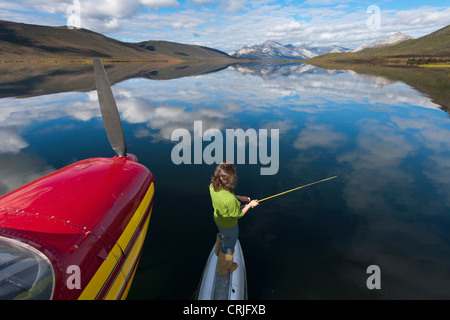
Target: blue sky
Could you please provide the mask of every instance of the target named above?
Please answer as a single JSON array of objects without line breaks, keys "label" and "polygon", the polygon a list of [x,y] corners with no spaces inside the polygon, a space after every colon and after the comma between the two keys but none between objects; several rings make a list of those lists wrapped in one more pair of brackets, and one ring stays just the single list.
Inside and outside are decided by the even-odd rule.
[{"label": "blue sky", "polygon": [[[0,19],[41,25],[60,26],[67,25],[68,19],[75,14],[67,8],[79,4],[79,20],[81,27],[124,41],[136,42],[150,40],[164,40],[208,46],[228,52],[240,48],[245,45],[259,44],[267,40],[273,40],[283,44],[326,46],[331,45],[338,45],[353,49],[360,45],[387,38],[398,31],[416,37],[420,37],[450,24],[450,9],[447,1],[404,1],[384,0],[374,1],[332,0],[282,1],[260,0],[105,0],[28,0],[8,1],[0,0]],[[367,11],[370,6],[376,6],[380,11]],[[380,22],[369,27],[368,20]]]}]

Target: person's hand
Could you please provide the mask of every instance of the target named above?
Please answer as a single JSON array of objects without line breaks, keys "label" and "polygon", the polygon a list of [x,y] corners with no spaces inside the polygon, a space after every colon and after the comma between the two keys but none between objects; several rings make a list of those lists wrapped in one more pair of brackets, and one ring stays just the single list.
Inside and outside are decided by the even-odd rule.
[{"label": "person's hand", "polygon": [[257,200],[253,200],[247,205],[251,208],[253,208],[259,205],[259,202]]}]

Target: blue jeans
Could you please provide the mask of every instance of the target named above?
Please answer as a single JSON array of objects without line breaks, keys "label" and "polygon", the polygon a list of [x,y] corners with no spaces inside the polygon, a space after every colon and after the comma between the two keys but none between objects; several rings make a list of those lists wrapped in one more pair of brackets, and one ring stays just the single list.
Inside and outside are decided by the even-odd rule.
[{"label": "blue jeans", "polygon": [[217,226],[218,229],[221,234],[222,242],[222,246],[221,251],[225,254],[233,254],[234,252],[235,245],[238,239],[239,233],[239,229],[237,224],[235,227],[229,228],[224,228]]}]

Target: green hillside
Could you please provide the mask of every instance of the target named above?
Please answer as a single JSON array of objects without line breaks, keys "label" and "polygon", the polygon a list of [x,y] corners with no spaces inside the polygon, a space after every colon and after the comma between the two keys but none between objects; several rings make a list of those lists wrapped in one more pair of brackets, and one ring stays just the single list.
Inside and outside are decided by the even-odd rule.
[{"label": "green hillside", "polygon": [[140,43],[125,43],[85,29],[70,29],[66,27],[51,27],[12,22],[0,20],[0,62],[47,62],[54,61],[58,62],[91,61],[92,57],[100,57],[107,61],[218,61],[231,61],[236,59],[221,51],[214,49],[200,46],[183,44],[165,41],[148,41]]},{"label": "green hillside", "polygon": [[346,63],[371,63],[389,65],[416,65],[424,63],[443,63],[445,64],[450,62],[450,25],[423,37],[416,39],[408,40],[392,46],[377,48],[370,48],[354,53],[332,53],[306,60],[304,62],[319,66],[323,66],[335,63],[345,64]]},{"label": "green hillside", "polygon": [[144,42],[137,43],[137,45],[147,50],[157,53],[162,54],[183,60],[189,61],[190,60],[236,60],[236,59],[221,51],[211,48],[193,45],[188,45],[174,42],[164,41],[158,41],[153,40]]},{"label": "green hillside", "polygon": [[25,62],[36,61],[67,61],[87,59],[91,61],[92,57],[99,57],[106,60],[133,61],[161,61],[174,60],[174,58],[150,51],[130,43],[125,43],[85,29],[69,29],[66,27],[50,27],[11,22],[0,20],[0,62],[14,62],[21,61]]}]

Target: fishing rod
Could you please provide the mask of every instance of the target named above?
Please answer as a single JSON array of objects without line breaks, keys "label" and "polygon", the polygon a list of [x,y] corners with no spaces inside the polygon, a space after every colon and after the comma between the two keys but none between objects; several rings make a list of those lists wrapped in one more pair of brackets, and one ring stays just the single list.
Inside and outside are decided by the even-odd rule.
[{"label": "fishing rod", "polygon": [[[285,194],[291,192],[317,184],[331,180],[339,177],[349,165],[350,163],[349,161],[340,172],[338,175],[334,176],[324,179],[314,182],[298,187],[279,193],[265,198],[260,200],[256,200],[260,203],[262,202]],[[242,205],[241,208],[243,207]]]},{"label": "fishing rod", "polygon": [[312,185],[320,183],[334,179],[338,177],[339,176],[334,176],[318,181],[314,182],[298,187],[282,192],[265,198],[260,200],[256,200],[260,203],[267,200],[271,199],[293,191],[311,186]]}]

